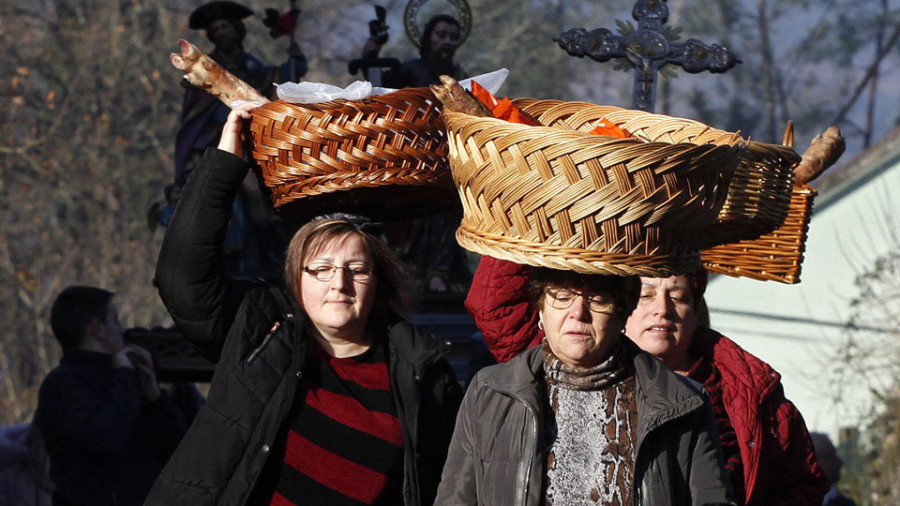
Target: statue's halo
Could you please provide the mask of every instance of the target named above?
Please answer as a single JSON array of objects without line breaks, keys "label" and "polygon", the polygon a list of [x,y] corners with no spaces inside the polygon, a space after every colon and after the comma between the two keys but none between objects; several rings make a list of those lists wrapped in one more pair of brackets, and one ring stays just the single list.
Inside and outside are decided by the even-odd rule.
[{"label": "statue's halo", "polygon": [[[404,24],[407,36],[416,47],[420,47],[422,31],[417,20],[420,8],[430,0],[410,0],[407,5],[404,12]],[[470,32],[472,23],[472,16],[470,7],[466,0],[444,0],[455,8],[457,13],[456,18],[460,24],[460,37],[458,46],[462,44],[467,38]]]}]

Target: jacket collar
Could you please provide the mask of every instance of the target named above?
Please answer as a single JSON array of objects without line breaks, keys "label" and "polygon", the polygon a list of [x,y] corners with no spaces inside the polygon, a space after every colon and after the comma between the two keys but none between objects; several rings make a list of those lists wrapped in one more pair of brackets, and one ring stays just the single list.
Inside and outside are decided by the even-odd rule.
[{"label": "jacket collar", "polygon": [[[638,424],[638,441],[642,440],[649,433],[667,422],[703,407],[704,403],[700,385],[671,371],[663,362],[643,351],[629,339],[623,335],[626,353],[630,356],[634,364],[636,381],[636,397],[639,415]],[[541,346],[534,346],[506,363],[486,369],[480,380],[486,387],[515,396],[535,409],[540,407],[544,374]]]},{"label": "jacket collar", "polygon": [[525,402],[535,409],[539,408],[540,400],[540,392],[544,390],[539,386],[544,380],[545,373],[543,367],[543,354],[540,346],[534,346],[519,354],[507,363],[487,368],[480,380],[486,387],[512,395]]},{"label": "jacket collar", "polygon": [[449,351],[450,343],[444,340],[420,330],[405,320],[400,320],[388,326],[388,340],[392,348],[401,359],[411,363],[414,367],[419,368],[429,364],[437,360]]},{"label": "jacket collar", "polygon": [[638,422],[638,439],[642,440],[648,433],[668,422],[695,410],[702,409],[704,402],[701,385],[672,371],[662,361],[643,351],[629,339],[625,338],[627,347],[633,357],[637,386],[636,393],[639,417]]},{"label": "jacket collar", "polygon": [[781,376],[770,365],[749,353],[733,341],[712,329],[704,328],[698,328],[692,341],[691,348],[692,352],[711,361],[715,368],[719,370],[723,377],[723,388],[731,388],[737,385],[742,385],[740,391],[745,392],[755,392],[759,394],[758,399],[752,399],[756,402],[768,396],[779,385]]}]

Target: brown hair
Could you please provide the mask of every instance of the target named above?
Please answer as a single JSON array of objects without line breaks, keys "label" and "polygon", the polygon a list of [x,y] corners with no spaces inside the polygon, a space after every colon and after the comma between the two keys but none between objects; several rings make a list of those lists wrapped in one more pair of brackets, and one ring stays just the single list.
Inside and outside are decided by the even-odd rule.
[{"label": "brown hair", "polygon": [[537,267],[532,269],[530,282],[531,300],[536,310],[540,310],[542,301],[547,288],[551,286],[571,287],[577,289],[609,295],[613,297],[615,308],[615,316],[626,320],[636,307],[640,294],[641,285],[639,276],[624,276],[589,274],[581,274],[576,272]]},{"label": "brown hair", "polygon": [[331,241],[351,235],[355,235],[361,238],[374,263],[374,272],[377,282],[373,312],[368,321],[382,323],[386,322],[391,314],[405,315],[410,305],[410,285],[401,262],[395,253],[379,238],[360,229],[357,225],[342,219],[318,219],[307,223],[295,233],[287,249],[285,264],[285,279],[288,288],[302,307],[301,278],[305,264],[309,257]]}]

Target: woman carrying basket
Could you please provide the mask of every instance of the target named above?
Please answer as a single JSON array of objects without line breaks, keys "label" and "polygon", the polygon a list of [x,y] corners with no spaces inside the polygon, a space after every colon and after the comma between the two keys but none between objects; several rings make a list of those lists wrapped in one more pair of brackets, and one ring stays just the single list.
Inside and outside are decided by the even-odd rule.
[{"label": "woman carrying basket", "polygon": [[546,337],[540,346],[529,349],[508,362],[481,370],[473,379],[461,407],[436,503],[442,505],[477,504],[506,505],[584,504],[732,504],[732,494],[723,466],[721,448],[708,402],[696,385],[682,378],[622,335],[627,317],[636,308],[641,283],[637,276],[590,275],[537,267],[531,277],[532,302]]},{"label": "woman carrying basket", "polygon": [[[470,206],[456,237],[483,255],[465,302],[493,355],[507,366],[544,352],[560,335],[546,321],[547,303],[533,304],[534,284],[546,275],[522,264],[588,266],[593,258],[607,263],[601,271],[634,273],[633,266],[641,267],[637,294],[619,326],[628,335],[619,339],[638,346],[694,384],[702,383],[708,393],[725,458],[728,477],[739,504],[820,504],[827,487],[817,462],[802,417],[784,395],[779,376],[772,368],[711,329],[704,320],[703,292],[708,278],[700,268],[700,254],[678,265],[683,255],[709,242],[728,242],[712,233],[698,243],[689,243],[690,233],[707,230],[713,224],[706,215],[684,219],[683,210],[720,209],[721,201],[697,207],[695,190],[728,184],[714,181],[670,184],[657,176],[678,176],[669,164],[676,157],[666,156],[665,164],[654,164],[646,157],[676,149],[710,149],[710,144],[685,142],[681,135],[698,127],[706,134],[715,130],[688,120],[662,116],[634,116],[630,128],[645,128],[646,150],[578,136],[536,128],[531,131],[476,118],[477,113],[447,114],[448,130],[460,137],[452,146],[466,146],[454,170]],[[601,114],[619,114],[624,110],[609,109],[583,114],[586,105],[547,101],[523,101],[525,111],[539,116],[544,125],[573,118],[564,130],[591,124],[604,135],[629,136]],[[839,131],[827,130],[822,141],[806,152],[795,172],[798,181],[807,181],[836,160],[842,150]],[[767,145],[761,152],[774,171],[790,168],[799,158],[790,148]],[[687,167],[690,174],[727,174],[727,152],[688,156],[683,159],[717,161],[708,167]],[[497,448],[470,444],[459,451],[452,445],[448,468],[464,450],[474,454]],[[633,152],[645,157],[631,167],[641,176],[630,178],[631,170],[614,171]],[[552,144],[544,140],[551,135],[570,143],[574,150],[557,141],[550,156],[533,147]],[[675,132],[684,127],[675,144],[659,145],[659,132]],[[645,453],[646,444],[637,451],[635,476],[640,477]],[[629,207],[633,196],[667,196],[662,201],[636,200],[640,206]],[[589,198],[557,198],[564,191]],[[468,392],[460,419],[467,413],[472,391]],[[492,376],[487,374],[479,388],[490,388]],[[594,148],[595,158],[585,155],[584,146]],[[525,202],[521,188],[533,188]],[[654,497],[651,504],[667,504],[666,500]],[[530,167],[523,167],[513,162],[527,159]],[[683,208],[672,202],[694,202]],[[647,210],[661,214],[649,220]],[[650,494],[636,497],[649,502]],[[665,269],[650,268],[665,263]]]},{"label": "woman carrying basket", "polygon": [[149,495],[147,505],[258,504],[432,504],[462,392],[444,355],[444,344],[436,338],[422,333],[400,317],[409,293],[398,262],[387,246],[366,230],[366,226],[343,219],[316,219],[302,227],[293,237],[286,255],[286,287],[239,285],[226,279],[222,270],[222,242],[233,198],[247,170],[241,138],[242,122],[250,118],[250,105],[231,111],[217,150],[208,150],[189,182],[164,239],[157,268],[157,281],[162,299],[180,330],[203,354],[217,363],[207,402]]},{"label": "woman carrying basket", "polygon": [[[709,395],[726,461],[726,468],[738,503],[750,506],[775,505],[819,505],[829,486],[817,461],[803,417],[791,401],[785,397],[779,374],[767,364],[709,326],[705,313],[704,293],[707,283],[707,272],[702,270],[694,274],[665,277],[642,277],[639,303],[625,325],[625,333],[639,346],[679,373],[703,385]],[[542,332],[532,323],[539,317],[529,304],[527,286],[531,268],[504,260],[483,256],[466,303],[494,356],[501,362],[509,360],[527,348],[539,345],[543,339]]]}]

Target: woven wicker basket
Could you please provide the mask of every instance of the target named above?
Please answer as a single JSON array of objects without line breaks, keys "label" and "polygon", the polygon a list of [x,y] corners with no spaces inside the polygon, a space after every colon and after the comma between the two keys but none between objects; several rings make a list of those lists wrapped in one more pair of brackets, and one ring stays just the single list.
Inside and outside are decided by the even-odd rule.
[{"label": "woven wicker basket", "polygon": [[472,251],[525,264],[592,273],[628,275],[666,275],[699,269],[699,249],[707,240],[707,229],[715,222],[727,198],[729,182],[743,150],[741,143],[647,142],[638,138],[616,139],[556,126],[534,127],[445,110],[451,169],[463,205],[464,217],[456,236],[459,244]]},{"label": "woven wicker basket", "polygon": [[567,102],[555,100],[518,99],[513,103],[545,125],[588,132],[604,117],[636,137],[647,141],[656,142],[729,145],[746,144],[746,149],[732,179],[727,200],[722,208],[717,221],[708,230],[711,245],[755,238],[773,230],[785,220],[788,211],[793,177],[792,167],[800,161],[799,156],[791,147],[747,141],[738,134],[716,129],[697,121],[609,106],[603,106],[582,102]]},{"label": "woven wicker basket", "polygon": [[274,207],[283,215],[300,221],[318,214],[339,210],[358,213],[381,219],[393,219],[437,211],[456,205],[447,159],[446,139],[440,119],[440,104],[428,88],[411,88],[361,100],[340,100],[316,104],[293,104],[280,101],[272,102],[254,110],[251,130],[254,144],[252,155],[260,167],[262,179],[270,191]]},{"label": "woven wicker basket", "polygon": [[816,190],[806,185],[795,185],[792,190],[789,213],[783,225],[772,232],[764,235],[757,239],[722,245],[706,250],[701,253],[704,266],[711,272],[726,274],[737,277],[748,277],[760,280],[772,280],[790,284],[799,283],[804,250]]}]

